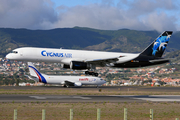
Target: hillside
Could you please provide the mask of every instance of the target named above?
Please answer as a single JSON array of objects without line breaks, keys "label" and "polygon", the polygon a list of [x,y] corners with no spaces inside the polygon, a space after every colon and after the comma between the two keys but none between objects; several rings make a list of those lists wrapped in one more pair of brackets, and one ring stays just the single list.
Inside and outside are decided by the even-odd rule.
[{"label": "hillside", "polygon": [[165,57],[167,58],[171,58],[171,62],[180,63],[180,50],[176,50],[178,51],[172,51],[174,52],[167,53]]},{"label": "hillside", "polygon": [[[116,30],[100,30],[88,28],[75,27],[73,28],[60,28],[49,30],[38,30],[18,29],[4,28],[0,28],[0,53],[1,57],[4,56],[13,49],[19,47],[27,46],[38,47],[58,48],[62,47],[65,48],[78,49],[95,50],[106,51],[127,52],[139,52],[141,51],[149,45],[160,33],[159,33],[155,31],[140,31],[124,29]],[[180,43],[176,42],[180,37],[180,32],[176,32],[178,33],[173,33],[172,37],[166,51],[169,52],[179,50]]]},{"label": "hillside", "polygon": [[[101,50],[108,51],[125,52],[138,52],[142,51],[145,47],[152,42],[154,38],[153,37],[148,35],[144,32],[131,30],[123,29],[125,30],[112,31],[105,31],[101,34],[110,34],[110,32],[111,32],[112,39],[106,41],[97,45],[90,46],[86,47],[86,49],[91,50]],[[154,33],[158,35],[158,33],[154,31],[153,33],[154,35]],[[129,49],[130,48],[132,49]]]}]

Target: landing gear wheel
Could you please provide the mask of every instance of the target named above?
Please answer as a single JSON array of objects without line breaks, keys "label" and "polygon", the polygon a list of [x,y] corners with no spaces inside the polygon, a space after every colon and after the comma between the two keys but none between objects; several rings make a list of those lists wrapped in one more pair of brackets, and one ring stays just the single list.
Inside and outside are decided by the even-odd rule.
[{"label": "landing gear wheel", "polygon": [[98,75],[98,73],[93,73],[95,74],[93,75],[97,77]]},{"label": "landing gear wheel", "polygon": [[97,78],[98,75],[99,74],[92,71],[85,71],[85,74],[88,75],[96,76]]},{"label": "landing gear wheel", "polygon": [[85,74],[88,75],[89,75],[89,71],[85,71]]},{"label": "landing gear wheel", "polygon": [[94,73],[94,72],[89,71],[89,75],[92,75],[93,77]]}]

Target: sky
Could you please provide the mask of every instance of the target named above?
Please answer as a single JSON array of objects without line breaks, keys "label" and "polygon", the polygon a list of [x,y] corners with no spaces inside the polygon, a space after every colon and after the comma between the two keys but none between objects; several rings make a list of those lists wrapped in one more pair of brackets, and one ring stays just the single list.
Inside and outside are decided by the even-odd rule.
[{"label": "sky", "polygon": [[133,30],[141,30],[145,31],[150,30],[155,30],[159,32],[162,32],[166,30],[180,31],[180,0],[0,0],[0,28],[25,28],[35,30],[39,29],[44,30],[58,28],[71,28],[76,26],[83,27],[87,27],[104,30],[116,30],[125,28]]}]

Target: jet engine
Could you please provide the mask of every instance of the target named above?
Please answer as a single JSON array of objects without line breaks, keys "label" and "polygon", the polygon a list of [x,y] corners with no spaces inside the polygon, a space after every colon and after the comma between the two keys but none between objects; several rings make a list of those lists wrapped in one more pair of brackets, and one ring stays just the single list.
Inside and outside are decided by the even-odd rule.
[{"label": "jet engine", "polygon": [[75,81],[74,86],[82,86],[82,83],[80,82],[76,82]]},{"label": "jet engine", "polygon": [[70,69],[70,65],[63,64],[62,67],[63,68]]},{"label": "jet engine", "polygon": [[81,70],[84,69],[90,69],[90,65],[84,62],[76,61],[71,61],[70,66],[71,69]]}]

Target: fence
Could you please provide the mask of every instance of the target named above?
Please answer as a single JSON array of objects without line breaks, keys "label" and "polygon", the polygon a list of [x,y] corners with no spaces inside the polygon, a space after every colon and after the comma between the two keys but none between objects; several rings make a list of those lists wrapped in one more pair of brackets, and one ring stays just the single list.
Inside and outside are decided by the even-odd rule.
[{"label": "fence", "polygon": [[[100,120],[101,118],[101,109],[98,108],[97,111],[97,120]],[[46,113],[45,109],[42,109],[42,120],[45,120],[47,118],[45,116],[47,115],[45,115]],[[127,120],[128,118],[127,112],[127,108],[124,108],[124,120]],[[17,114],[17,109],[14,109],[14,120],[17,120],[18,115]],[[70,109],[70,120],[73,120],[73,109]],[[153,120],[153,109],[150,109],[150,120]],[[174,119],[177,120],[179,120],[179,118]]]}]

